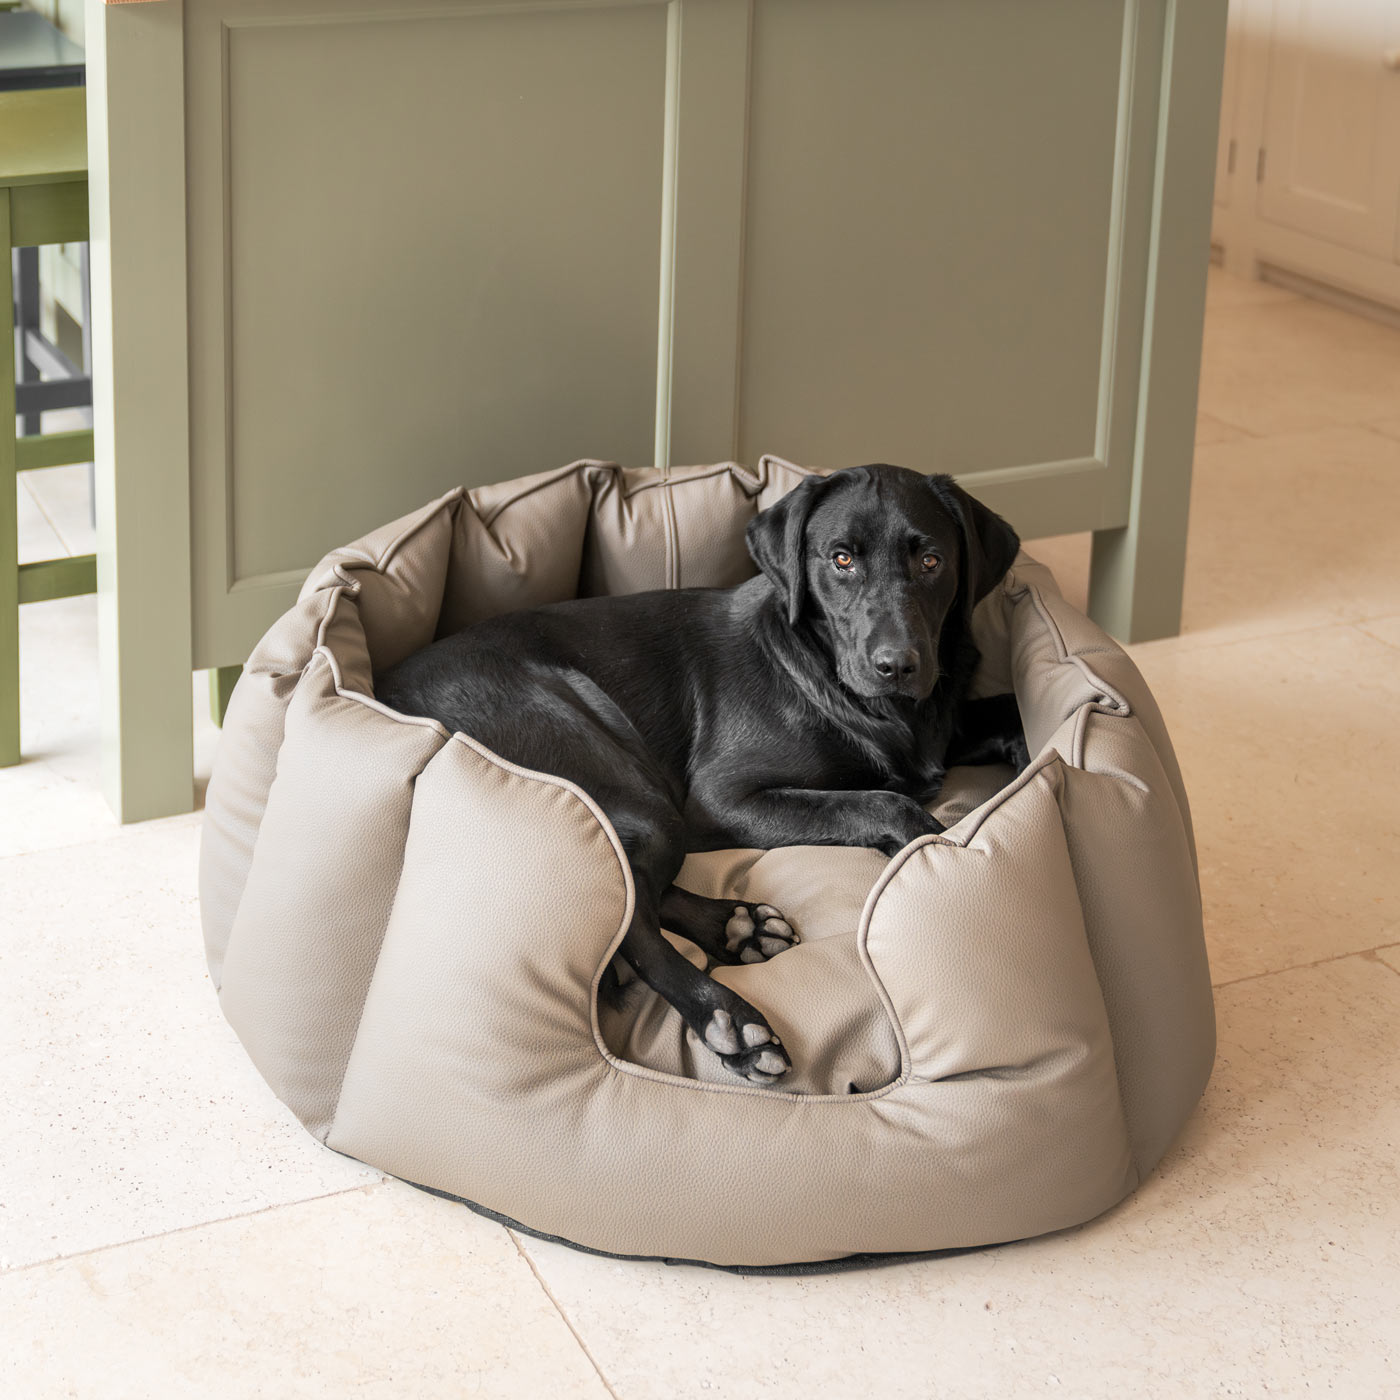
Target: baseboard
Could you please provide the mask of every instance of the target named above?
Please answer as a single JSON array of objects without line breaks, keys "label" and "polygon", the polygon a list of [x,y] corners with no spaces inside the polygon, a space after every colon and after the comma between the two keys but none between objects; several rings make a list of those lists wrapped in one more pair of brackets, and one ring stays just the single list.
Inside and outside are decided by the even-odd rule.
[{"label": "baseboard", "polygon": [[1277,265],[1261,260],[1258,265],[1259,279],[1266,282],[1395,328],[1400,329],[1400,309]]}]

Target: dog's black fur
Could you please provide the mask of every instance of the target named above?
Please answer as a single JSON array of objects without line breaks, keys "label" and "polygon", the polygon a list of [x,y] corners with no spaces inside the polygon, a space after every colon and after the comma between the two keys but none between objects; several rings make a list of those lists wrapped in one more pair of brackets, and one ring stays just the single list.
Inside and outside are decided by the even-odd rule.
[{"label": "dog's black fur", "polygon": [[511,761],[573,780],[608,814],[632,868],[637,904],[620,953],[732,1071],[756,1083],[773,1083],[791,1062],[758,1010],[688,962],[659,932],[662,926],[691,939],[717,964],[761,960],[789,948],[798,937],[772,906],[705,899],[673,885],[687,851],[822,844],[872,846],[888,854],[942,826],[925,812],[952,762],[1028,762],[1014,696],[969,702],[965,694],[978,658],[969,627],[973,607],[1006,573],[1020,546],[1012,527],[945,477],[877,464],[810,478],[750,523],[746,541],[761,574],[736,588],[673,590],[572,601],[506,614],[437,641],[377,678],[376,695],[387,705],[470,735]]}]

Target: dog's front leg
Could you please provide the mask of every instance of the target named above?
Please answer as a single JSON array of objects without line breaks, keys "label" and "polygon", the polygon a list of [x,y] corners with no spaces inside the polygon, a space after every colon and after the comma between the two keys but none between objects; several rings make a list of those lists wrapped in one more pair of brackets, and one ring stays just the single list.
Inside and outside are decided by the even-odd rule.
[{"label": "dog's front leg", "polygon": [[798,845],[845,845],[871,847],[891,856],[918,837],[942,832],[945,828],[909,796],[884,790],[826,790],[770,787],[734,799],[712,817],[732,838],[733,845],[767,848]]},{"label": "dog's front leg", "polygon": [[964,700],[959,707],[945,760],[946,766],[1010,763],[1019,775],[1029,765],[1030,755],[1015,694],[1008,693],[972,700]]},{"label": "dog's front leg", "polygon": [[766,1086],[780,1080],[792,1064],[781,1042],[761,1013],[743,998],[696,968],[661,935],[655,923],[656,914],[640,903],[619,950],[638,976],[676,1009],[702,1045],[711,1050],[730,1071],[754,1083]]}]

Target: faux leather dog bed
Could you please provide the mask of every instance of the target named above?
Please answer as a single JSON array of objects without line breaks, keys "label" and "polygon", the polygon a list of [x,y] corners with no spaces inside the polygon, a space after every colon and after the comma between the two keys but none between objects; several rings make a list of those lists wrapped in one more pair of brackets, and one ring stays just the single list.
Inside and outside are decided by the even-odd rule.
[{"label": "faux leather dog bed", "polygon": [[205,816],[200,892],[210,967],[225,1012],[262,1074],[310,1131],[331,1148],[535,1230],[598,1251],[760,1268],[972,1246],[1021,1238],[1087,1221],[1128,1194],[1161,1156],[1201,1095],[1213,1062],[1214,1026],[1188,805],[1159,711],[1123,650],[1061,598],[1049,573],[1024,555],[977,611],[978,694],[1015,690],[1034,759],[1028,771],[955,769],[936,812],[950,828],[889,858],[862,848],[792,848],[692,856],[679,883],[703,895],[767,900],[785,911],[804,941],[770,961],[715,970],[770,1018],[795,1064],[781,1089],[743,1085],[692,1043],[676,1012],[638,984],[618,1009],[598,1008],[597,985],[628,920],[633,891],[615,836],[595,803],[567,781],[502,761],[468,736],[392,712],[373,699],[372,675],[443,633],[494,613],[578,595],[739,582],[754,571],[743,544],[747,520],[802,479],[803,469],[766,457],[755,472],[732,464],[660,472],[593,462],[444,498],[328,557],[251,657],[230,704]]}]

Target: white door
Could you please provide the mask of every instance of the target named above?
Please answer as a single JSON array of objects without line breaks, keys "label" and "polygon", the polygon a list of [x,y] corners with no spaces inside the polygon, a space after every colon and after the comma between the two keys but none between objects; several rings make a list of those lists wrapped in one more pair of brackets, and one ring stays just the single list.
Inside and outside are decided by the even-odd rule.
[{"label": "white door", "polygon": [[1239,54],[1241,43],[1240,24],[1237,19],[1238,5],[1232,7],[1229,17],[1224,59],[1220,121],[1218,135],[1214,204],[1228,206],[1239,154],[1237,139]]},{"label": "white door", "polygon": [[1277,0],[1272,41],[1259,212],[1263,218],[1370,255],[1391,258],[1395,244],[1400,193],[1400,71],[1393,51],[1400,47],[1400,4],[1393,0]]}]

